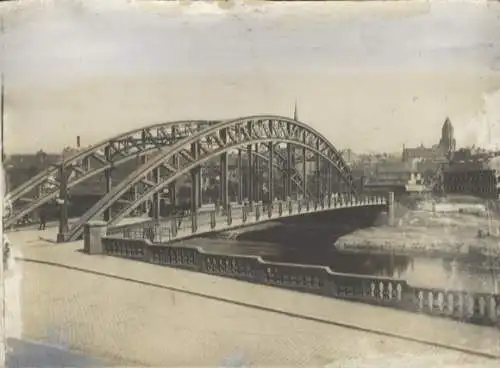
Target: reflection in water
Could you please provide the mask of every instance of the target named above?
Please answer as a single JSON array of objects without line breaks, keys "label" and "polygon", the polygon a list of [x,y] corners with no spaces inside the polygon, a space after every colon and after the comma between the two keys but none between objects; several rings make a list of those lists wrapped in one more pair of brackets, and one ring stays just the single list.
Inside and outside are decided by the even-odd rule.
[{"label": "reflection in water", "polygon": [[338,251],[331,243],[310,241],[265,243],[260,241],[198,238],[193,240],[192,245],[200,246],[211,252],[230,254],[240,254],[260,256],[265,260],[269,261],[327,266],[336,272],[399,278],[404,279],[414,286],[481,292],[489,293],[494,292],[498,293],[498,286],[500,282],[500,272],[458,262],[454,260],[445,260],[434,258],[415,257],[391,254],[347,253]]},{"label": "reflection in water", "polygon": [[500,282],[500,266],[494,272],[483,266],[484,260],[470,256],[466,264],[452,259],[447,261],[436,258],[415,257],[390,254],[348,253],[337,250],[333,245],[339,237],[351,232],[360,227],[372,226],[379,214],[376,210],[361,212],[345,210],[326,214],[320,213],[304,217],[283,219],[239,230],[224,232],[204,238],[193,239],[190,244],[203,247],[208,251],[220,253],[255,255],[270,261],[327,266],[336,272],[391,277],[404,279],[414,286],[491,293],[498,289]]},{"label": "reflection in water", "polygon": [[383,254],[369,254],[341,253],[332,247],[326,248],[305,249],[296,247],[291,248],[275,245],[275,254],[263,256],[265,260],[280,262],[296,263],[327,266],[336,272],[395,277],[401,276],[411,263],[411,259],[406,256]]},{"label": "reflection in water", "polygon": [[500,273],[486,269],[472,268],[456,261],[445,261],[440,259],[387,254],[349,253],[342,253],[331,247],[327,249],[323,248],[308,249],[304,248],[288,248],[281,245],[265,245],[269,247],[273,247],[273,251],[267,251],[267,255],[263,256],[264,260],[284,262],[327,266],[336,272],[402,278],[415,286],[474,291],[487,293],[494,292],[498,293],[498,284],[500,284]]}]

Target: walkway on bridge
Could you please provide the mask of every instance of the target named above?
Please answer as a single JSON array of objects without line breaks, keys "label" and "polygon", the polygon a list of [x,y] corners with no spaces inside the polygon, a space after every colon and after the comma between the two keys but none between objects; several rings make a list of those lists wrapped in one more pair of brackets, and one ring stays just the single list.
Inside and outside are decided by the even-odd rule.
[{"label": "walkway on bridge", "polygon": [[[9,336],[59,345],[120,365],[167,366],[241,366],[269,365],[342,367],[367,365],[384,360],[388,366],[392,358],[397,366],[411,366],[412,359],[434,366],[461,366],[467,364],[483,367],[497,367],[499,362],[480,355],[494,355],[500,359],[500,330],[469,325],[447,320],[305,294],[133,261],[102,256],[89,256],[80,252],[81,242],[55,244],[38,240],[40,232],[33,230],[8,234],[19,260],[7,276],[8,310],[17,311],[16,301],[22,301],[21,316],[9,315]],[[55,236],[55,229],[48,229],[47,236]],[[19,287],[19,299],[15,297],[16,282]],[[22,325],[14,325],[22,316]],[[438,345],[456,347],[450,350]]]},{"label": "walkway on bridge", "polygon": [[361,209],[369,207],[383,207],[385,203],[385,198],[372,196],[348,201],[326,200],[317,206],[312,202],[302,200],[298,201],[276,202],[271,205],[267,204],[257,203],[251,207],[234,204],[230,211],[226,212],[211,210],[209,206],[204,207],[193,216],[192,213],[188,216],[155,220],[146,223],[135,221],[131,218],[127,219],[128,225],[108,227],[107,236],[131,238],[147,238],[154,243],[163,243],[180,240],[204,234],[250,226],[269,221],[290,217],[344,209]]}]

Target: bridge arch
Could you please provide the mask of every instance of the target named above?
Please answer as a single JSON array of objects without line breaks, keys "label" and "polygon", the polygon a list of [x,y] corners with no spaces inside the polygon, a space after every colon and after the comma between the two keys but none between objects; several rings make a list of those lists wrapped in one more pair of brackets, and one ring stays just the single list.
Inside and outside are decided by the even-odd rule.
[{"label": "bridge arch", "polygon": [[[57,175],[59,167],[71,169],[75,166],[79,166],[79,162],[83,161],[91,157],[95,154],[99,154],[104,157],[104,149],[111,145],[129,142],[132,146],[136,146],[134,140],[139,133],[142,136],[152,135],[154,128],[159,130],[155,132],[159,136],[165,136],[168,140],[168,134],[167,129],[173,126],[192,127],[193,125],[199,129],[207,125],[216,123],[219,121],[199,120],[181,120],[177,121],[159,123],[131,130],[101,141],[88,148],[76,153],[70,157],[62,160],[57,164],[41,172],[31,179],[8,193],[7,198],[11,201],[15,201],[28,192],[34,187],[46,181],[50,175]],[[176,139],[175,136],[170,138]]]},{"label": "bridge arch", "polygon": [[[217,123],[219,121],[203,120],[182,120],[178,121],[158,123],[125,132],[104,140],[67,158],[63,158],[59,163],[44,170],[28,181],[8,193],[5,199],[13,208],[20,207],[18,211],[14,209],[10,216],[4,219],[4,227],[13,226],[16,221],[58,196],[61,182],[61,171],[70,178],[65,185],[70,188],[112,168],[119,166],[135,158],[142,157],[176,142],[207,126]],[[15,206],[24,200],[23,196],[29,196],[33,191],[37,192],[27,205]],[[41,188],[50,184],[51,190],[45,191]],[[146,180],[141,178],[141,183],[152,185]],[[90,163],[94,164],[91,168]]]},{"label": "bridge arch", "polygon": [[[349,168],[336,148],[321,133],[301,122],[285,117],[273,115],[257,115],[219,122],[206,127],[170,146],[168,150],[163,150],[151,160],[143,164],[122,181],[85,213],[69,232],[69,240],[74,240],[81,235],[84,223],[99,216],[143,178],[161,165],[167,168],[168,174],[158,183],[149,188],[142,196],[126,206],[107,223],[111,224],[116,223],[144,202],[176,180],[211,159],[233,150],[253,144],[268,143],[285,143],[304,148],[316,155],[332,166],[338,175],[344,182],[351,193],[355,194],[356,190],[354,186],[352,176]],[[176,167],[171,161],[176,154],[185,157],[185,164]]]},{"label": "bridge arch", "polygon": [[[207,127],[222,122],[211,120],[182,120],[155,124],[128,131],[104,140],[61,161],[56,165],[48,168],[7,194],[5,202],[10,204],[12,208],[4,218],[4,226],[9,227],[13,225],[24,216],[29,214],[41,206],[58,197],[59,193],[61,168],[68,177],[65,188],[70,189],[98,175],[120,166],[135,159],[166,149],[173,144]],[[297,188],[301,188],[301,177],[294,168],[292,180]],[[139,182],[147,188],[152,187],[154,183],[145,178],[141,178]],[[266,156],[253,151],[254,155],[266,160]],[[275,158],[284,161],[284,157],[277,152]],[[33,198],[29,198],[29,194],[34,191],[38,193]],[[272,162],[275,167],[280,168],[280,162]],[[45,186],[49,186],[50,190],[41,190]],[[27,202],[23,205],[15,205],[22,201]]]}]

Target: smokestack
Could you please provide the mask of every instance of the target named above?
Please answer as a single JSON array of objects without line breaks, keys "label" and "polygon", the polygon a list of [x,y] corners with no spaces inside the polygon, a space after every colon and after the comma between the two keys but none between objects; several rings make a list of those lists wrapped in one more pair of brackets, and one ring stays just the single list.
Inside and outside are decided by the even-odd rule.
[{"label": "smokestack", "polygon": [[76,144],[77,148],[80,148],[80,138],[79,134],[76,138]]}]

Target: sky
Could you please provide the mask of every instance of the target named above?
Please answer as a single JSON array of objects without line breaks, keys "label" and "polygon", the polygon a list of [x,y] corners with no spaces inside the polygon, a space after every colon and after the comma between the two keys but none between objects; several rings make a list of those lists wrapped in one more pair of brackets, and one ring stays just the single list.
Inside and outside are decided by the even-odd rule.
[{"label": "sky", "polygon": [[403,145],[437,144],[442,123],[448,115],[454,125],[458,145],[500,146],[500,3],[474,2],[368,2],[288,3],[236,2],[224,6],[206,2],[169,2],[110,0],[106,1],[28,0],[21,3],[0,4],[4,30],[1,39],[0,64],[5,77],[6,109],[5,147],[8,152],[60,151],[64,146],[75,144],[77,134],[88,145],[127,130],[158,122],[182,119],[220,119],[259,114],[292,115],[294,100],[298,103],[299,119],[319,130],[339,148],[351,148],[356,151],[399,151]]}]

